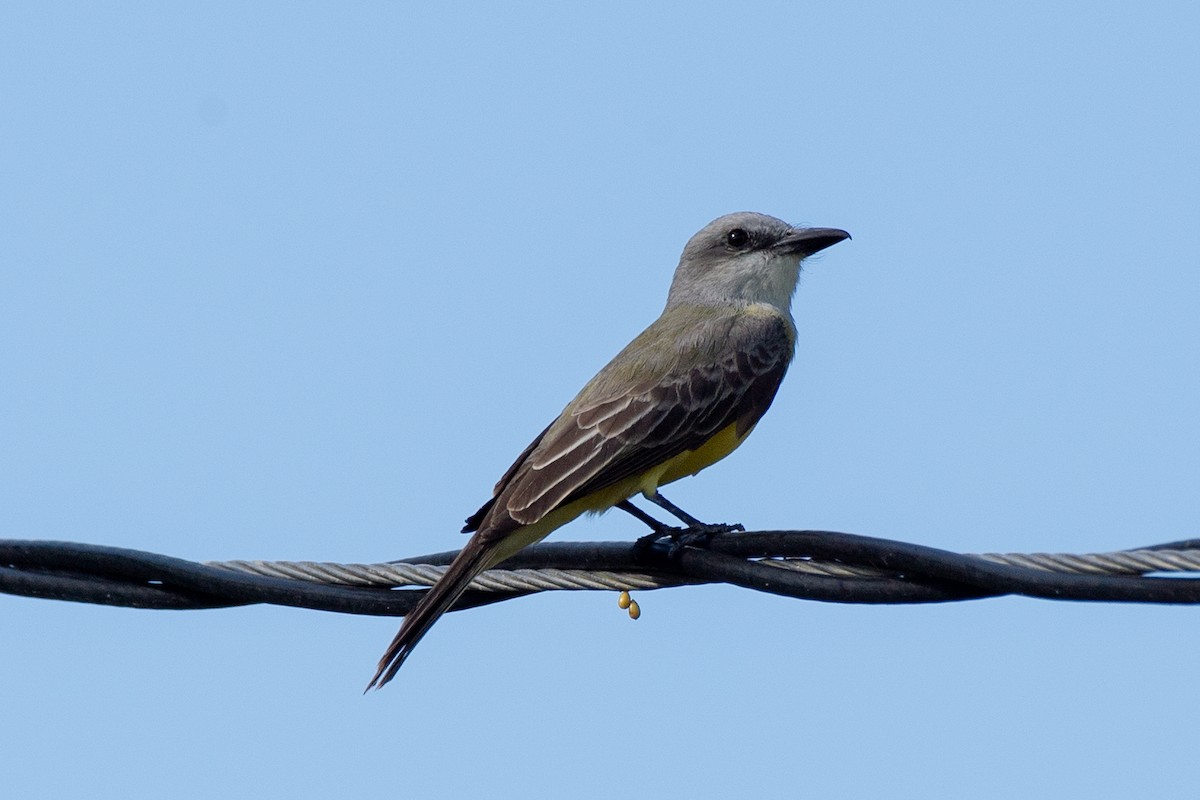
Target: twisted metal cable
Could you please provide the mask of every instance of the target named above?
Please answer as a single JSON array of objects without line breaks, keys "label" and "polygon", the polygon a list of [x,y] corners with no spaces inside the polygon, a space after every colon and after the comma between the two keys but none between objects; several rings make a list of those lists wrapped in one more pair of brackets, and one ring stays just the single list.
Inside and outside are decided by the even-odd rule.
[{"label": "twisted metal cable", "polygon": [[[505,569],[486,572],[454,608],[463,609],[551,589],[646,589],[719,582],[796,598],[843,603],[921,603],[955,601],[1014,594],[1054,600],[1200,604],[1200,578],[1180,574],[1200,572],[1200,539],[1107,553],[1089,554],[1000,554],[968,555],[897,541],[828,531],[761,531],[715,535],[704,547],[619,542],[542,544],[528,548],[504,563]],[[457,553],[447,552],[389,564],[342,564],[248,561],[199,563],[141,551],[65,542],[0,540],[0,592],[35,597],[143,608],[196,609],[264,603],[358,614],[403,615],[413,608],[425,589],[383,587],[431,585]]]},{"label": "twisted metal cable", "polygon": [[[328,562],[290,561],[233,560],[203,562],[208,566],[255,575],[309,581],[315,583],[370,587],[430,587],[447,571],[449,566],[398,562],[345,564]],[[525,569],[492,569],[476,577],[470,585],[473,590],[498,592],[535,592],[559,590],[617,590],[654,589],[680,585],[680,581],[644,573],[552,568]]]},{"label": "twisted metal cable", "polygon": [[[368,587],[431,587],[448,570],[447,566],[402,562],[368,563],[345,563],[297,561],[231,560],[202,562],[207,566],[255,575],[307,581],[316,583]],[[998,564],[1063,573],[1102,575],[1142,575],[1155,572],[1200,572],[1200,550],[1153,550],[1142,549],[1089,554],[1034,553],[991,553],[966,555]],[[682,581],[644,573],[549,568],[527,569],[492,569],[477,577],[470,586],[473,590],[497,592],[535,592],[559,590],[642,590],[680,586]],[[894,574],[881,569],[808,558],[762,558],[758,563],[805,573],[830,577],[883,578]]]}]

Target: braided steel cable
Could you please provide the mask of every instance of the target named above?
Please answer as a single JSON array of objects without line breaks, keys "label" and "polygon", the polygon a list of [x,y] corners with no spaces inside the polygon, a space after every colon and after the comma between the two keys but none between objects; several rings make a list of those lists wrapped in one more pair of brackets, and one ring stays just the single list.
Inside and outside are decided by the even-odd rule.
[{"label": "braided steel cable", "polygon": [[[716,535],[705,547],[626,543],[558,543],[533,546],[480,577],[456,608],[462,609],[547,590],[635,590],[721,582],[798,598],[847,603],[921,603],[971,599],[1008,594],[1087,601],[1165,603],[1200,603],[1200,577],[1179,577],[1184,572],[1200,572],[1200,539],[1098,554],[961,554],[907,543],[843,533],[812,531],[767,531]],[[233,561],[198,563],[135,550],[62,542],[0,540],[0,593],[132,607],[176,609],[224,607],[262,603],[371,615],[404,615],[416,602],[424,589],[387,587],[432,585],[455,554],[447,552],[384,564],[333,564],[321,562]]]}]

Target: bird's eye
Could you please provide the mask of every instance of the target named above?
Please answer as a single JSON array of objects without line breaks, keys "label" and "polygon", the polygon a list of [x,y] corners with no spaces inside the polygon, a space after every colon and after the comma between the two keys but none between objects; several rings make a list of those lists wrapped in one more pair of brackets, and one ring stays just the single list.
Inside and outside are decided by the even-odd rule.
[{"label": "bird's eye", "polygon": [[751,238],[745,229],[736,228],[729,231],[726,235],[725,239],[728,246],[734,248],[741,248],[746,246]]}]

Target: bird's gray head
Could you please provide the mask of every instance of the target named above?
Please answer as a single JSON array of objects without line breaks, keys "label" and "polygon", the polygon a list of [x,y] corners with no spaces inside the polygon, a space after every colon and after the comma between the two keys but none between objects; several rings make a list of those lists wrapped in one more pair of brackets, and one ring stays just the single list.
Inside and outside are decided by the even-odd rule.
[{"label": "bird's gray head", "polygon": [[801,260],[850,236],[841,229],[796,227],[770,216],[749,211],[724,215],[710,223],[693,236],[685,246],[668,295],[667,308],[678,305],[716,305],[766,303],[787,314],[796,287]]}]

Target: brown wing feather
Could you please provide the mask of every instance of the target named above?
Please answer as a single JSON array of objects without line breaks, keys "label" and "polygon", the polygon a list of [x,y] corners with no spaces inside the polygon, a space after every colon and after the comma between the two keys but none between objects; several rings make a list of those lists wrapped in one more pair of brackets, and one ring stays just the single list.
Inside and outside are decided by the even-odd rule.
[{"label": "brown wing feather", "polygon": [[708,404],[702,405],[704,398],[693,395],[694,406],[679,406],[664,414],[651,425],[630,431],[633,436],[642,435],[639,446],[630,449],[589,481],[572,492],[564,502],[569,502],[648,469],[686,451],[697,449],[714,434],[732,424],[737,424],[739,433],[743,433],[755,424],[770,405],[787,369],[785,360],[756,375],[746,383],[743,390],[716,396]]},{"label": "brown wing feather", "polygon": [[496,500],[512,521],[509,525],[497,525],[498,532],[513,525],[531,524],[555,508],[633,476],[680,453],[700,447],[715,433],[736,422],[741,433],[753,426],[770,405],[789,364],[793,349],[791,330],[784,318],[743,315],[730,327],[729,336],[713,360],[680,373],[663,375],[652,381],[641,381],[634,391],[586,403],[573,403],[545,433],[539,444],[511,471],[511,479]]}]

